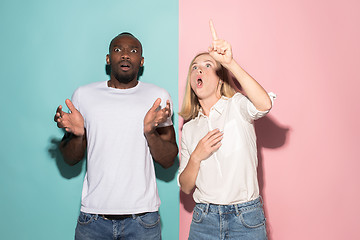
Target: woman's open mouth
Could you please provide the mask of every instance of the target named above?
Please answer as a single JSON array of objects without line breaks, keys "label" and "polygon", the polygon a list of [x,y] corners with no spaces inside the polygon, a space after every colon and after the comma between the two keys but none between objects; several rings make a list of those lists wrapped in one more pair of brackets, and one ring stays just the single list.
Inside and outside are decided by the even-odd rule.
[{"label": "woman's open mouth", "polygon": [[203,82],[201,78],[198,78],[197,81],[197,85],[198,87],[202,87]]}]

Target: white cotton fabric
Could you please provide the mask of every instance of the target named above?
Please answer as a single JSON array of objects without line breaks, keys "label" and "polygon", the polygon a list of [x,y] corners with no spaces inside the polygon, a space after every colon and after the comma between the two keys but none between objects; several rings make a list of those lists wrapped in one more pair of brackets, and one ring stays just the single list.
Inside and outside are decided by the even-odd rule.
[{"label": "white cotton fabric", "polygon": [[[257,167],[258,163],[257,156],[256,138],[253,121],[266,115],[268,111],[263,112],[256,109],[249,99],[240,93],[237,93],[231,98],[222,97],[211,109],[208,118],[200,111],[197,117],[185,124],[182,131],[181,158],[178,177],[185,168],[189,160],[190,156],[195,149],[199,141],[209,132],[217,128],[224,133],[221,147],[207,159],[201,162],[200,167],[196,181],[196,185],[193,197],[196,203],[210,203],[224,205],[237,204],[250,201],[256,199],[259,195],[259,190],[257,176]],[[275,98],[275,94],[270,93],[271,102]]]},{"label": "white cotton fabric", "polygon": [[[153,161],[143,130],[143,119],[157,98],[162,98],[161,107],[166,107],[166,100],[171,100],[167,91],[152,84],[140,82],[132,89],[116,89],[107,86],[107,81],[102,81],[79,87],[73,94],[72,101],[84,118],[87,140],[87,170],[84,180],[82,194],[81,211],[88,213],[101,214],[130,214],[157,211],[160,205],[160,200],[157,188]],[[163,127],[173,125],[170,116],[166,122],[157,127]]]}]

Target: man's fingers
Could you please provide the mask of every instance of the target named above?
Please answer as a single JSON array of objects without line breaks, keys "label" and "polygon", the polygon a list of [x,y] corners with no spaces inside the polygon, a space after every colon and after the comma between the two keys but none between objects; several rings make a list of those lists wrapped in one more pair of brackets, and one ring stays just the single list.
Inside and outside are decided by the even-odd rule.
[{"label": "man's fingers", "polygon": [[57,111],[56,116],[57,114],[60,118],[61,117],[65,114],[64,113],[62,110],[62,106],[60,104],[58,108],[57,107]]},{"label": "man's fingers", "polygon": [[168,99],[166,103],[166,108],[169,109],[170,109],[170,101]]},{"label": "man's fingers", "polygon": [[56,111],[56,112],[60,112],[62,110],[62,106],[60,104],[59,106]]},{"label": "man's fingers", "polygon": [[61,105],[57,108],[56,113],[54,117],[54,121],[57,122],[58,122],[58,121],[64,114],[64,112],[62,110],[62,106]]},{"label": "man's fingers", "polygon": [[60,118],[60,113],[57,112],[54,117],[54,121],[57,122],[58,122],[58,121]]},{"label": "man's fingers", "polygon": [[165,109],[165,113],[167,114],[167,117],[169,117],[171,113],[170,106],[170,102],[168,99],[167,101]]},{"label": "man's fingers", "polygon": [[212,21],[212,20],[209,21],[210,29],[212,36],[213,40],[217,40],[218,39],[216,31],[214,27],[214,25]]},{"label": "man's fingers", "polygon": [[60,119],[57,119],[56,123],[57,121],[57,127],[60,128],[64,128],[65,126],[63,121],[61,120],[63,119],[58,118]]},{"label": "man's fingers", "polygon": [[155,111],[159,108],[161,101],[160,97],[159,99],[158,97],[151,108],[151,110]]},{"label": "man's fingers", "polygon": [[71,101],[72,100],[66,99],[65,102],[67,106],[71,112],[77,111],[77,110]]}]

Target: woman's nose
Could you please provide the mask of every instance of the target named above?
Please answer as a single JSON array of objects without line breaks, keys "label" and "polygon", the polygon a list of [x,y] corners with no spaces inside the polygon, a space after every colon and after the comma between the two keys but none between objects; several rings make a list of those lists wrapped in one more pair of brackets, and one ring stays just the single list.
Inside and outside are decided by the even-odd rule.
[{"label": "woman's nose", "polygon": [[202,74],[203,72],[200,67],[199,69],[198,67],[198,73]]}]

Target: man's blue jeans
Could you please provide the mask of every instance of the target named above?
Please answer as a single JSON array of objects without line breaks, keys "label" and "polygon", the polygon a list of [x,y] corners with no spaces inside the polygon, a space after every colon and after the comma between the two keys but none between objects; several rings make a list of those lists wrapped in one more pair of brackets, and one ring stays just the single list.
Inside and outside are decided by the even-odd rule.
[{"label": "man's blue jeans", "polygon": [[190,227],[189,240],[197,240],[201,239],[212,240],[234,239],[241,240],[266,240],[267,238],[265,221],[266,221],[264,214],[260,197],[258,199],[244,203],[235,205],[196,204],[194,209],[192,222]]},{"label": "man's blue jeans", "polygon": [[80,212],[76,229],[75,234],[75,240],[85,240],[118,239],[141,240],[160,240],[161,238],[160,216],[158,212],[151,212],[141,216],[134,215],[131,217],[120,220],[110,220],[105,218],[100,215],[96,214],[92,214]]}]

